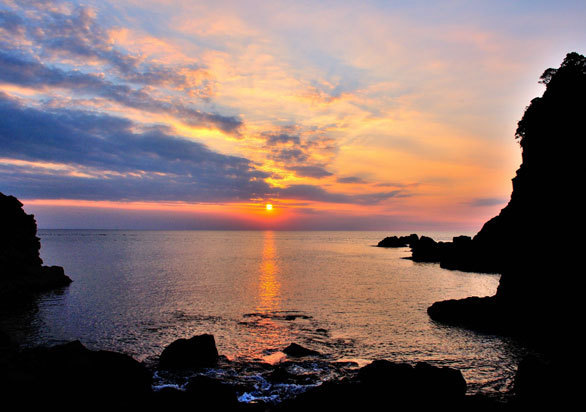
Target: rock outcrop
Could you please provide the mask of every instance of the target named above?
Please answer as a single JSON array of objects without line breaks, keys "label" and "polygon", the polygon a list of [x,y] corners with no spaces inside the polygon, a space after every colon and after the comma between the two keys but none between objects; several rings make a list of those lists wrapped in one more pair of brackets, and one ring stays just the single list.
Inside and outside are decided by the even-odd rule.
[{"label": "rock outcrop", "polygon": [[160,355],[159,362],[159,366],[163,369],[189,369],[207,367],[211,367],[217,364],[219,356],[216,346],[214,336],[209,334],[196,335],[189,339],[180,339],[176,340],[167,346]]},{"label": "rock outcrop", "polygon": [[466,270],[471,262],[502,275],[496,295],[487,299],[438,302],[428,309],[428,313],[435,320],[464,326],[504,330],[529,337],[534,341],[562,344],[568,339],[561,339],[577,326],[567,326],[578,318],[578,269],[581,255],[574,234],[582,225],[582,203],[578,199],[579,188],[583,185],[584,172],[579,145],[586,136],[584,121],[586,113],[586,58],[576,53],[569,53],[559,68],[546,70],[540,80],[547,87],[542,97],[533,99],[518,125],[516,135],[522,148],[522,163],[513,180],[513,191],[508,205],[495,217],[487,222],[475,237],[459,246],[455,242],[434,258],[445,266]]},{"label": "rock outcrop", "polygon": [[290,343],[282,352],[291,357],[296,357],[315,356],[319,356],[320,354],[319,352],[309,349],[295,343]]},{"label": "rock outcrop", "polygon": [[69,285],[72,281],[64,272],[63,268],[58,266],[43,266],[39,253],[41,245],[40,240],[36,235],[37,231],[37,226],[33,215],[29,215],[25,213],[20,202],[14,197],[0,193],[0,225],[1,229],[0,236],[0,301],[5,302],[11,302],[36,293]]},{"label": "rock outcrop", "polygon": [[377,247],[393,248],[410,246],[419,240],[418,234],[412,234],[408,236],[401,236],[399,237],[395,236],[387,237],[380,241],[377,245]]}]

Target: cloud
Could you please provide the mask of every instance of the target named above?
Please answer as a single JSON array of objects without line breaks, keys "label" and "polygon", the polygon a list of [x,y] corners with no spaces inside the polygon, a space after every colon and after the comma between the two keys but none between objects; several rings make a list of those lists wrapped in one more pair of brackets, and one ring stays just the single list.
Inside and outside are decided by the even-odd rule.
[{"label": "cloud", "polygon": [[296,144],[300,144],[300,138],[298,135],[294,135],[283,133],[277,134],[265,134],[266,139],[266,143],[271,146],[279,144],[284,144],[289,143]]},{"label": "cloud", "polygon": [[[263,180],[271,175],[256,169],[251,161],[241,157],[224,155],[213,151],[202,144],[173,135],[164,127],[143,128],[139,131],[134,123],[127,119],[109,115],[69,109],[52,110],[28,107],[4,94],[0,94],[0,139],[2,154],[0,165],[1,190],[26,198],[39,198],[103,200],[217,202],[249,201],[250,199],[271,197],[333,203],[364,204],[377,203],[390,198],[408,196],[404,190],[355,195],[330,192],[321,187],[312,185],[294,185],[284,188],[272,188]],[[314,176],[330,173],[317,167],[303,171]]]},{"label": "cloud", "polygon": [[227,132],[237,133],[242,124],[241,120],[235,117],[225,116],[213,113],[206,113],[176,102],[169,102],[154,98],[144,89],[135,89],[125,84],[115,84],[98,75],[85,73],[78,70],[71,70],[67,71],[53,67],[49,67],[39,62],[27,59],[21,56],[0,51],[0,81],[11,84],[29,87],[54,87],[68,89],[74,94],[91,96],[104,98],[126,106],[154,113],[165,113],[176,117],[190,125],[217,128]]},{"label": "cloud", "polygon": [[79,169],[77,174],[48,173],[22,166],[2,170],[3,189],[27,196],[118,200],[123,199],[209,201],[243,200],[265,195],[271,190],[264,180],[268,175],[255,169],[250,161],[244,158],[216,153],[200,143],[183,139],[170,134],[163,128],[151,128],[138,133],[133,122],[122,118],[70,109],[48,110],[26,107],[4,95],[0,95],[0,117],[4,119],[0,124],[0,143],[3,157],[38,162],[48,162],[75,166]]},{"label": "cloud", "polygon": [[348,177],[341,177],[337,179],[338,184],[339,183],[343,183],[352,184],[358,183],[362,184],[367,183],[365,180],[359,177],[354,176],[350,176]]},{"label": "cloud", "polygon": [[275,160],[287,163],[292,161],[299,162],[303,162],[308,160],[309,156],[306,152],[299,148],[280,148],[273,151],[273,152],[269,157]]},{"label": "cloud", "polygon": [[507,203],[508,199],[499,197],[495,197],[497,198],[480,198],[474,199],[471,201],[467,203],[469,205],[473,207],[483,207],[499,205],[503,205],[503,206]]},{"label": "cloud", "polygon": [[295,166],[287,167],[288,170],[294,171],[297,176],[315,178],[322,178],[334,175],[330,172],[329,172],[322,166],[310,165],[305,166]]},{"label": "cloud", "polygon": [[0,12],[0,82],[43,90],[56,88],[89,98],[99,98],[108,100],[127,107],[153,113],[170,115],[191,126],[213,128],[238,136],[243,123],[239,117],[206,112],[195,107],[192,100],[187,100],[175,95],[160,96],[164,88],[171,88],[168,93],[178,90],[207,101],[212,97],[213,80],[208,72],[197,64],[165,65],[148,61],[139,53],[133,54],[115,45],[108,31],[98,23],[94,11],[89,8],[77,7],[72,10],[46,10],[42,4],[30,3],[16,10],[27,17],[23,18],[16,12],[4,10]]},{"label": "cloud", "polygon": [[300,184],[302,185],[292,185],[286,188],[281,189],[277,189],[277,194],[286,198],[302,199],[320,202],[356,204],[367,205],[380,202],[395,197],[405,197],[410,195],[402,190],[397,190],[386,192],[353,195],[329,192],[319,186]]},{"label": "cloud", "polygon": [[[208,98],[213,95],[212,81],[209,74],[205,68],[196,64],[173,66],[148,61],[142,53],[131,53],[115,44],[110,30],[99,24],[93,8],[77,6],[73,8],[47,9],[44,4],[36,1],[18,5],[16,10],[26,15],[26,19],[21,18],[17,13],[10,11],[0,11],[0,26],[10,34],[4,38],[3,49],[32,49],[33,54],[44,60],[67,60],[78,65],[99,62],[108,66],[110,73],[115,72],[117,76],[129,82],[152,86],[156,85],[169,86],[183,91],[192,96]],[[35,47],[22,47],[31,44]]]}]

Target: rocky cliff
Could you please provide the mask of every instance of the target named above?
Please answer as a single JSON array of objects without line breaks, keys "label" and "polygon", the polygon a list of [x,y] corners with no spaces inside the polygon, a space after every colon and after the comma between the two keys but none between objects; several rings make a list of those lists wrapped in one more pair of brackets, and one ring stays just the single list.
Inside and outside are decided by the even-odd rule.
[{"label": "rocky cliff", "polygon": [[499,215],[488,221],[474,238],[460,244],[413,245],[413,260],[428,260],[440,262],[442,266],[455,269],[502,273],[497,295],[489,298],[439,302],[429,308],[428,313],[433,319],[449,323],[489,329],[506,329],[510,331],[552,336],[552,331],[563,332],[563,323],[573,311],[571,307],[578,286],[577,275],[580,260],[579,243],[575,236],[582,226],[582,204],[579,198],[580,189],[583,185],[584,171],[581,160],[581,140],[586,138],[586,58],[576,53],[569,53],[559,68],[546,70],[539,81],[547,87],[543,96],[532,100],[518,124],[516,135],[522,149],[522,163],[513,180],[513,191],[509,202]]},{"label": "rocky cliff", "polygon": [[4,303],[25,298],[38,292],[65,286],[71,283],[71,279],[65,275],[62,267],[56,266],[43,266],[39,253],[41,245],[40,240],[36,235],[37,225],[33,215],[29,215],[24,212],[22,203],[12,196],[0,194],[0,301]]}]

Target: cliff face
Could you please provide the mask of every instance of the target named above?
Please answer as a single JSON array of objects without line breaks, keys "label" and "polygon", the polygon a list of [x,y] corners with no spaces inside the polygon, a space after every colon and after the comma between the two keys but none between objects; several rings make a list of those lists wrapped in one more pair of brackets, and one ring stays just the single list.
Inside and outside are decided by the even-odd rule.
[{"label": "cliff face", "polygon": [[586,58],[576,53],[569,53],[559,69],[547,69],[540,79],[547,86],[543,96],[532,100],[518,126],[516,134],[522,148],[522,163],[513,180],[513,190],[509,204],[494,218],[487,222],[473,240],[480,248],[499,253],[503,274],[497,295],[502,299],[530,300],[554,297],[567,275],[568,256],[575,263],[571,239],[582,219],[578,196],[583,183],[584,171],[581,159],[580,140],[586,137]]},{"label": "cliff face", "polygon": [[39,255],[40,243],[40,239],[36,237],[37,227],[36,222],[33,215],[27,215],[22,208],[23,205],[13,196],[6,196],[0,192],[0,224],[2,228],[0,235],[0,273],[7,274],[10,272],[19,272],[24,273],[33,271],[41,265],[42,261]]},{"label": "cliff face", "polygon": [[[586,138],[586,58],[576,53],[569,53],[559,68],[546,70],[539,81],[547,86],[542,97],[533,99],[518,124],[516,135],[522,149],[522,163],[513,180],[513,191],[508,205],[495,217],[487,222],[476,236],[462,248],[454,243],[441,246],[450,253],[440,253],[436,260],[444,266],[456,269],[471,270],[470,262],[474,262],[476,270],[502,273],[496,297],[480,300],[445,301],[434,304],[428,311],[431,317],[437,320],[474,326],[505,326],[549,330],[560,323],[560,318],[566,318],[573,300],[570,296],[576,293],[576,275],[580,244],[574,237],[582,226],[582,204],[579,196],[584,180],[581,141]],[[476,313],[478,317],[464,316],[464,312]]]},{"label": "cliff face", "polygon": [[1,303],[18,300],[38,292],[68,285],[72,280],[64,274],[63,268],[57,266],[43,267],[39,252],[41,246],[40,239],[36,236],[37,226],[33,215],[26,214],[22,208],[22,204],[14,197],[0,193],[0,297]]}]

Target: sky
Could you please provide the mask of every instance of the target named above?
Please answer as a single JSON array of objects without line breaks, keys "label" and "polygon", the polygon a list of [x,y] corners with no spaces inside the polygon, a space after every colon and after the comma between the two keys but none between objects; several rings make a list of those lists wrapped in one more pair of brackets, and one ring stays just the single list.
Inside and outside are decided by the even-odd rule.
[{"label": "sky", "polygon": [[0,191],[20,198],[28,213],[34,213],[40,228],[365,230],[476,231],[508,203],[512,178],[520,163],[520,148],[514,136],[516,125],[530,101],[544,92],[538,78],[547,67],[558,67],[567,52],[586,53],[586,2],[556,1],[221,1],[8,1],[0,0]]}]

